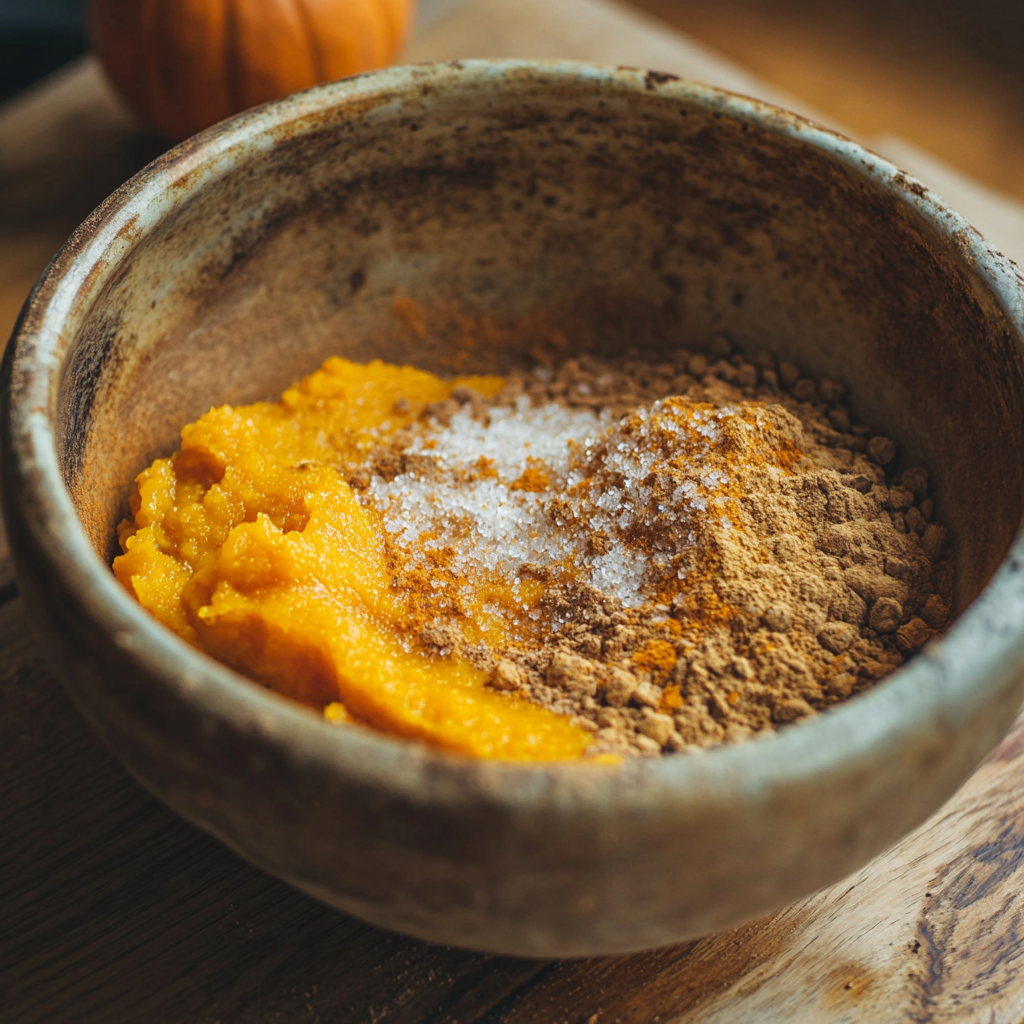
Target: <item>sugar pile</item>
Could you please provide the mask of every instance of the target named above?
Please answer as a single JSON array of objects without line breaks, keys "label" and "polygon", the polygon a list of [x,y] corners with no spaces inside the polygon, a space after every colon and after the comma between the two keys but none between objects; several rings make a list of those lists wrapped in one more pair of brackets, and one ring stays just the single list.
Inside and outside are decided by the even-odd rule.
[{"label": "sugar pile", "polygon": [[[675,397],[656,402],[614,423],[609,413],[567,408],[554,402],[535,407],[522,395],[511,408],[494,407],[484,416],[466,404],[445,425],[433,419],[402,453],[411,468],[388,480],[376,475],[364,495],[382,514],[385,527],[411,566],[427,569],[440,550],[448,551],[447,568],[466,583],[464,597],[496,578],[519,592],[524,572],[546,579],[571,579],[631,608],[666,597],[666,583],[686,578],[688,551],[694,547],[697,532],[711,523],[728,530],[729,462],[740,434],[763,434],[767,425],[757,407],[699,405]],[[522,601],[519,606],[535,621],[542,613]]]}]

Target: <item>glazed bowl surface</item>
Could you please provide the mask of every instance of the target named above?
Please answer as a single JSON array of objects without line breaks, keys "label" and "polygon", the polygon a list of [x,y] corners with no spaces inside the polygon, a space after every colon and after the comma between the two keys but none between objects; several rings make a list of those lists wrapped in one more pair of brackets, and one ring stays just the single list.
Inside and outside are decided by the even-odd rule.
[{"label": "glazed bowl surface", "polygon": [[[404,67],[333,83],[237,117],[172,150],[113,195],[71,238],[30,297],[4,359],[2,491],[20,588],[76,703],[128,769],[161,799],[251,861],[335,906],[388,929],[491,952],[550,957],[618,953],[679,941],[744,922],[850,873],[922,821],[948,797],[1006,731],[1024,694],[1024,588],[1020,523],[1024,494],[1024,285],[1014,266],[917,182],[843,137],[759,102],[635,69],[518,61]],[[848,381],[854,414],[900,442],[904,463],[926,465],[957,556],[956,620],[946,634],[871,692],[772,737],[709,752],[605,767],[476,763],[357,729],[340,729],[239,677],[168,634],[116,585],[109,567],[134,474],[176,447],[180,428],[213,405],[271,398],[330,354],[413,363],[436,372],[489,372],[527,364],[555,328],[572,351],[664,353],[727,333],[742,351],[769,350],[814,374]],[[494,325],[505,344],[466,345],[465,318]],[[406,302],[433,312],[429,331],[398,314]]]}]

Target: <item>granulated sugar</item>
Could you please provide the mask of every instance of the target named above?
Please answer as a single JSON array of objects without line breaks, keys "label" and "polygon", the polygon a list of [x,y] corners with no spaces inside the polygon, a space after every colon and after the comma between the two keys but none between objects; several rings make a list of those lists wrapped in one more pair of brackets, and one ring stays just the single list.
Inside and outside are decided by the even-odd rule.
[{"label": "granulated sugar", "polygon": [[[944,625],[952,595],[952,563],[941,560],[946,532],[934,523],[925,470],[912,466],[893,479],[897,448],[892,441],[851,423],[840,384],[809,381],[791,364],[731,357],[720,339],[716,361],[682,350],[671,363],[651,364],[635,358],[571,360],[556,370],[514,375],[494,401],[467,391],[427,409],[417,428],[396,436],[352,482],[381,514],[397,557],[433,589],[419,641],[440,654],[463,656],[489,671],[492,684],[568,715],[595,734],[595,750],[647,756],[741,739],[815,713],[876,683]],[[512,602],[487,601],[482,615],[502,628],[468,620],[466,609],[500,586],[511,590]]]},{"label": "granulated sugar", "polygon": [[[695,543],[695,533],[713,520],[726,530],[732,526],[725,509],[730,479],[727,464],[738,431],[759,434],[765,445],[769,417],[759,408],[697,406],[676,397],[656,402],[613,425],[609,414],[570,410],[552,402],[535,408],[521,395],[513,408],[494,408],[484,420],[468,406],[414,441],[403,453],[418,467],[387,480],[375,476],[366,494],[383,514],[385,526],[412,565],[428,566],[431,552],[452,548],[448,567],[477,589],[492,575],[519,583],[521,568],[569,577],[630,608],[640,607],[686,575],[687,552]],[[767,472],[782,472],[766,463]]]},{"label": "granulated sugar", "polygon": [[417,438],[406,451],[421,467],[398,475],[388,482],[376,476],[367,493],[384,515],[385,525],[412,565],[427,565],[428,553],[450,546],[454,550],[448,568],[467,579],[468,587],[477,588],[491,575],[519,584],[521,566],[546,567],[574,563],[585,573],[599,578],[612,594],[630,606],[641,603],[640,585],[643,568],[638,559],[618,550],[602,556],[588,554],[583,531],[560,528],[546,513],[551,494],[571,487],[577,475],[573,462],[609,429],[610,416],[570,410],[552,403],[534,409],[524,397],[512,409],[494,408],[484,421],[467,406],[451,417],[448,424]]}]

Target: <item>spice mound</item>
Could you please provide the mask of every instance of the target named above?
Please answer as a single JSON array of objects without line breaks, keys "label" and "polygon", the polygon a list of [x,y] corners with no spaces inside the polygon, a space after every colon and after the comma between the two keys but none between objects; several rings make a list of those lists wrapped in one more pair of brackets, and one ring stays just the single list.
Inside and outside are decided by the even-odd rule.
[{"label": "spice mound", "polygon": [[863,691],[913,653],[947,620],[953,575],[921,467],[905,468],[895,481],[896,445],[851,422],[840,384],[807,380],[792,365],[732,356],[721,338],[715,358],[679,350],[670,363],[584,358],[507,377],[461,377],[449,382],[414,368],[332,359],[273,403],[216,408],[182,431],[182,449],[139,474],[114,569],[117,578],[153,615],[192,644],[279,692],[321,710],[327,720],[407,737],[470,756],[518,760],[602,759],[691,751],[772,731]]}]

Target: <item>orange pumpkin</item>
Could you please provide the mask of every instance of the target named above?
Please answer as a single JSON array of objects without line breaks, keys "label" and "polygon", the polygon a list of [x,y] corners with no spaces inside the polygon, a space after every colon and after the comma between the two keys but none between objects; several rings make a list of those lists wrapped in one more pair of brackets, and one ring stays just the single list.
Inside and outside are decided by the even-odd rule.
[{"label": "orange pumpkin", "polygon": [[317,84],[386,65],[393,60],[403,39],[414,0],[93,0],[90,11],[92,43],[112,80],[132,109],[143,119],[169,138],[182,139],[241,110]]}]

